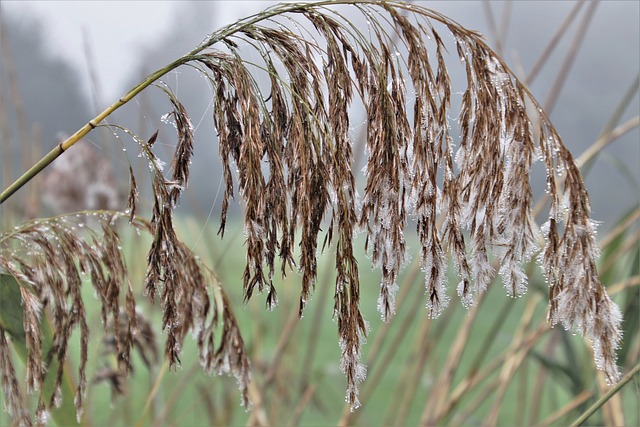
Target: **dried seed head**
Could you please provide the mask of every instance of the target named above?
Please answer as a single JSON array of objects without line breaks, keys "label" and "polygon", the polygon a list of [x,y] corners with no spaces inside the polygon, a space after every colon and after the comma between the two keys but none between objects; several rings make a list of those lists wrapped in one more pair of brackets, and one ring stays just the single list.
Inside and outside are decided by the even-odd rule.
[{"label": "dried seed head", "polygon": [[[243,277],[246,300],[256,291],[268,290],[267,305],[271,307],[276,297],[273,285],[274,259],[280,256],[284,266],[291,265],[296,232],[300,228],[298,266],[302,274],[300,315],[310,297],[317,275],[317,243],[323,219],[329,220],[324,243],[335,242],[336,272],[335,307],[351,406],[356,406],[359,350],[365,331],[359,308],[359,277],[352,245],[355,230],[364,229],[373,264],[381,269],[379,309],[384,320],[393,315],[397,276],[407,257],[404,232],[408,215],[416,219],[429,316],[437,317],[448,304],[446,278],[447,254],[451,255],[460,280],[456,290],[464,306],[470,307],[494,278],[493,257],[508,295],[519,296],[527,290],[527,278],[522,268],[538,249],[539,230],[532,216],[533,197],[530,185],[530,168],[539,156],[547,167],[552,220],[565,222],[563,235],[547,230],[548,246],[540,260],[551,285],[551,320],[577,326],[590,336],[609,378],[617,378],[615,350],[620,340],[617,312],[595,273],[596,244],[590,235],[588,198],[575,164],[549,120],[525,86],[519,82],[500,57],[487,46],[480,35],[429,9],[413,5],[407,17],[408,6],[398,3],[358,5],[368,22],[366,35],[358,31],[340,15],[309,5],[291,10],[309,21],[316,31],[292,29],[291,21],[276,21],[275,29],[248,23],[239,32],[227,31],[222,41],[229,54],[211,49],[196,59],[211,72],[214,85],[214,123],[218,131],[226,187],[222,211],[222,232],[229,201],[235,195],[230,160],[238,165],[237,187],[246,206],[245,227],[247,262]],[[366,184],[358,213],[349,114],[355,96],[366,110]],[[466,76],[459,112],[459,147],[455,149],[450,118],[452,89],[446,43],[439,25],[450,33]],[[241,44],[256,48],[269,74],[266,92],[253,80],[242,58]],[[567,172],[563,190],[555,174],[560,169]],[[594,306],[608,313],[596,321]],[[563,197],[570,214],[561,219]],[[578,278],[570,271],[584,271]]]}]

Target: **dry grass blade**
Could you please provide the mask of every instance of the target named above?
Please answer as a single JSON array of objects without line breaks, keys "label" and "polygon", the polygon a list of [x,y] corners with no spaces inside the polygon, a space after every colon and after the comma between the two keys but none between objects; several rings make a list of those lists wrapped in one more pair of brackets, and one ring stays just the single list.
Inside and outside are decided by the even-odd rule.
[{"label": "dry grass blade", "polygon": [[569,403],[552,414],[538,424],[539,426],[544,427],[554,425],[554,423],[561,419],[581,405],[593,396],[593,391],[585,390],[577,396]]},{"label": "dry grass blade", "polygon": [[554,107],[558,96],[571,67],[575,59],[578,50],[585,38],[585,33],[589,27],[589,23],[594,14],[595,10],[598,5],[598,2],[590,2],[583,18],[568,51],[564,57],[563,63],[556,79],[546,99],[545,106],[545,110],[550,113]]},{"label": "dry grass blade", "polygon": [[[451,347],[448,358],[436,383],[433,388],[440,391],[435,399],[430,399],[429,403],[425,406],[423,418],[423,424],[430,425],[435,424],[442,419],[445,414],[444,411],[449,404],[448,399],[452,385],[454,376],[459,364],[470,334],[474,320],[478,312],[479,305],[470,310],[469,314],[465,319],[454,342]],[[429,418],[426,417],[429,413]]]},{"label": "dry grass blade", "polygon": [[528,302],[518,328],[515,338],[503,365],[498,378],[499,380],[495,399],[491,408],[484,422],[488,425],[496,425],[498,421],[498,416],[501,409],[508,385],[512,380],[516,371],[526,358],[528,349],[521,349],[525,339],[527,330],[531,325],[537,303],[536,298],[531,298]]}]

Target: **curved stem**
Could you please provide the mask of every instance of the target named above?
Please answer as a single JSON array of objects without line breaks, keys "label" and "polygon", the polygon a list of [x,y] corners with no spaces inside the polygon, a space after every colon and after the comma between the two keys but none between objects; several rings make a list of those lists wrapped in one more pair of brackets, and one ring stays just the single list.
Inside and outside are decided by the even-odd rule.
[{"label": "curved stem", "polygon": [[182,65],[195,59],[200,52],[229,36],[245,28],[258,22],[289,11],[293,11],[306,7],[314,7],[334,3],[357,3],[362,1],[352,0],[334,2],[326,0],[311,4],[288,4],[276,7],[254,15],[223,28],[216,32],[207,40],[190,52],[151,74],[135,86],[121,98],[103,111],[64,141],[59,144],[28,170],[0,194],[0,205],[4,202],[69,148],[95,128],[106,118],[118,109],[127,103],[143,90],[163,76]]},{"label": "curved stem", "polygon": [[64,141],[60,143],[0,194],[0,205],[47,166],[68,149],[100,124],[101,122],[115,111],[128,102],[144,89],[162,76],[183,64],[193,59],[194,51],[182,57],[163,68],[151,74],[133,88],[124,96],[107,108]]}]

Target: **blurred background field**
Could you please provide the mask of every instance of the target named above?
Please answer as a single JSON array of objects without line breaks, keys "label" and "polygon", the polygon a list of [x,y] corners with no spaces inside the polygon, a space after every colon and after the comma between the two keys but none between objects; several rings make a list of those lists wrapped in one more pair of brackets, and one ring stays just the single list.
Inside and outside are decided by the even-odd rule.
[{"label": "blurred background field", "polygon": [[[451,306],[436,321],[426,318],[423,276],[415,262],[407,266],[400,281],[397,315],[387,325],[381,321],[376,308],[380,272],[371,270],[364,250],[359,254],[362,289],[362,311],[372,327],[364,351],[369,373],[361,388],[362,409],[352,414],[344,404],[345,378],[340,371],[336,327],[332,321],[333,253],[330,247],[322,257],[318,285],[303,319],[297,319],[300,276],[293,274],[276,283],[281,303],[274,312],[266,311],[260,295],[243,305],[241,276],[245,260],[240,210],[237,202],[224,240],[217,236],[221,174],[212,123],[209,87],[198,74],[185,68],[164,78],[186,106],[195,122],[197,142],[192,181],[179,210],[178,229],[181,238],[213,268],[233,302],[233,307],[249,350],[257,400],[249,414],[241,407],[234,379],[202,375],[194,347],[187,339],[181,369],[173,373],[160,363],[149,370],[136,355],[134,373],[126,385],[126,396],[114,395],[107,381],[90,386],[84,420],[87,425],[338,425],[416,425],[421,422],[442,425],[567,425],[608,390],[592,361],[591,346],[580,337],[546,324],[547,288],[534,262],[526,269],[531,278],[526,297],[510,300],[497,280],[475,310],[465,311],[455,296],[455,278],[450,279]],[[602,280],[625,314],[624,341],[618,360],[624,374],[640,361],[639,317],[640,251],[640,134],[639,127],[640,3],[605,1],[601,2],[435,2],[426,4],[464,25],[482,32],[549,111],[551,118],[576,159],[586,152],[592,160],[582,169],[592,202],[594,219],[603,221],[600,234],[603,250],[599,268]],[[56,13],[65,15],[76,32],[56,33],[38,3],[0,3],[2,61],[0,67],[0,177],[3,189],[54,145],[59,133],[71,133],[145,75],[192,48],[216,27],[268,6],[271,2],[143,2],[122,11],[123,3],[111,3],[116,14],[79,12],[67,3],[53,1]],[[112,119],[146,138],[160,127],[159,146],[171,147],[175,131],[160,118],[170,107],[157,89],[146,91]],[[146,169],[134,142],[125,133],[98,129],[87,142],[110,161],[122,192],[128,184],[127,159]],[[46,177],[40,176],[0,208],[0,226],[7,228],[32,217],[61,213],[41,200]],[[587,424],[640,425],[639,386],[637,378],[588,420]],[[148,241],[123,228],[126,255],[136,293],[141,293]],[[90,379],[111,362],[95,345],[90,356]],[[158,309],[144,305],[141,309],[153,320],[161,353],[160,315]],[[364,124],[362,114],[354,110],[353,131],[357,137]],[[534,183],[536,199],[542,195],[543,183]],[[417,246],[408,236],[410,251],[417,259]],[[93,320],[99,324],[99,306],[95,306]],[[0,425],[9,425],[5,414],[0,414]],[[91,337],[97,344],[102,338],[98,331]],[[71,37],[67,45],[53,43]],[[355,247],[364,248],[363,237]]]}]

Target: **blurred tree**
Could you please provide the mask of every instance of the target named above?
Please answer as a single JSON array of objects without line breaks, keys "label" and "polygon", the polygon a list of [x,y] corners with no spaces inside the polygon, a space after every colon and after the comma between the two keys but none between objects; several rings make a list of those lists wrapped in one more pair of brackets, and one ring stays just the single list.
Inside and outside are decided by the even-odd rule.
[{"label": "blurred tree", "polygon": [[[5,117],[2,122],[7,128],[2,130],[13,140],[18,138],[19,130],[16,126],[22,121],[30,130],[34,125],[40,126],[44,149],[51,149],[55,144],[57,134],[62,131],[71,133],[91,118],[87,100],[78,81],[77,71],[57,56],[42,32],[42,25],[37,19],[32,18],[17,20],[5,11],[0,18],[0,25],[2,54],[0,64],[0,100]],[[8,145],[12,140],[2,142]]]},{"label": "blurred tree", "polygon": [[[2,143],[0,150],[0,182],[4,186],[13,181],[45,152],[53,148],[60,132],[72,132],[90,118],[90,112],[75,70],[57,56],[42,31],[42,24],[33,17],[23,17],[19,19],[7,13],[1,13],[0,18],[0,139]],[[39,178],[29,190],[24,192],[10,204],[9,212],[28,218],[40,215],[40,187],[44,178]],[[10,215],[2,215],[7,222]]]}]

